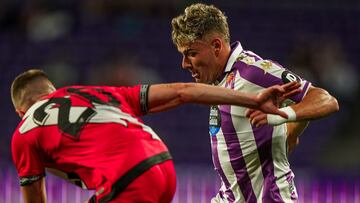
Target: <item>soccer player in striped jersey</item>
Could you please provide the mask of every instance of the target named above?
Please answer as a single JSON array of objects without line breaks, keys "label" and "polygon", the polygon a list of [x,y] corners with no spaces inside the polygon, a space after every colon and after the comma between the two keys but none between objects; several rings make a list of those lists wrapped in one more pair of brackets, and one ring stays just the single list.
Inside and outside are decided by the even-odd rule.
[{"label": "soccer player in striped jersey", "polygon": [[[212,147],[212,156],[215,169],[222,180],[222,185],[217,195],[213,198],[212,202],[220,202],[253,203],[257,202],[270,203],[297,202],[297,193],[294,183],[294,175],[289,166],[287,144],[291,147],[295,145],[299,135],[306,127],[309,120],[315,119],[326,116],[339,110],[337,100],[325,90],[314,86],[310,83],[273,61],[264,59],[252,52],[244,50],[239,40],[231,44],[227,18],[222,11],[212,5],[200,4],[192,4],[185,9],[184,13],[172,19],[172,39],[178,50],[183,55],[182,64],[183,68],[190,71],[196,82],[210,84],[238,91],[250,93],[257,93],[270,86],[278,84],[285,84],[291,81],[301,82],[301,92],[287,100],[283,101],[281,110],[288,115],[287,119],[269,114],[265,115],[253,110],[248,111],[243,107],[228,105],[215,105],[210,108],[209,131]],[[288,144],[287,139],[293,141]]]},{"label": "soccer player in striped jersey", "polygon": [[290,96],[298,92],[300,84],[295,83],[271,87],[258,94],[247,94],[223,88],[193,83],[179,83],[150,85],[139,85],[132,87],[87,86],[74,86],[64,87],[57,90],[43,71],[35,69],[27,71],[16,77],[11,86],[11,97],[17,113],[22,118],[12,137],[12,156],[20,179],[21,191],[26,203],[46,203],[45,178],[45,169],[83,188],[96,190],[95,194],[88,203],[100,203],[112,202],[131,203],[136,202],[169,203],[174,195],[176,183],[173,163],[167,148],[156,133],[139,118],[144,114],[165,111],[185,103],[242,105],[247,107],[260,109],[268,113],[273,113],[288,117],[275,106],[274,99]]}]

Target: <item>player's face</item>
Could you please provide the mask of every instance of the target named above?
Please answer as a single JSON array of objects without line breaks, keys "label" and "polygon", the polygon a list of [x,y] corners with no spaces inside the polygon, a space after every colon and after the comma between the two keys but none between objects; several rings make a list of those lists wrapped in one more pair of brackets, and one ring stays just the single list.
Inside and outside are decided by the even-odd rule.
[{"label": "player's face", "polygon": [[219,62],[218,54],[215,47],[213,43],[204,41],[198,40],[194,42],[183,46],[178,47],[179,52],[181,52],[183,56],[182,63],[182,68],[189,70],[196,82],[203,83],[207,83],[209,84],[214,82],[221,73],[222,67]]}]

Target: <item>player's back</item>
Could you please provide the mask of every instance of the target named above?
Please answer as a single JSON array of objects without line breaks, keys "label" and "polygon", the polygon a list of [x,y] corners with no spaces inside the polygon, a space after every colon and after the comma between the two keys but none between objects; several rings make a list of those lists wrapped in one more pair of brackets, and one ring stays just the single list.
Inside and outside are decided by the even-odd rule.
[{"label": "player's back", "polygon": [[70,178],[77,176],[82,180],[82,186],[89,188],[95,188],[107,181],[111,184],[132,167],[147,158],[159,153],[167,151],[166,147],[155,133],[138,118],[142,114],[141,107],[140,86],[128,88],[102,87],[87,87],[75,86],[60,89],[36,103],[29,109],[15,134],[13,139],[24,139],[38,150],[39,155],[43,160],[45,167],[54,168],[63,172]]}]

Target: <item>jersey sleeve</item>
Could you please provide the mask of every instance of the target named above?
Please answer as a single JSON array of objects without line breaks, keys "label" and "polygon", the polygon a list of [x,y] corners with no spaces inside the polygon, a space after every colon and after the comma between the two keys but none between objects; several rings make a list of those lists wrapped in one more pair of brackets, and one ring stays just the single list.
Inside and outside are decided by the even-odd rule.
[{"label": "jersey sleeve", "polygon": [[36,144],[31,142],[27,137],[32,135],[28,133],[26,134],[21,134],[17,131],[13,134],[12,143],[12,156],[14,164],[17,170],[20,181],[20,185],[23,186],[29,184],[38,180],[42,178],[45,174],[45,168],[41,160],[41,157],[39,151],[35,145]]},{"label": "jersey sleeve", "polygon": [[235,67],[239,70],[241,77],[245,79],[262,87],[266,88],[275,85],[282,85],[294,81],[298,82],[302,85],[300,86],[301,92],[295,95],[288,99],[287,103],[297,103],[301,101],[306,94],[311,84],[310,82],[302,78],[289,70],[285,69],[280,65],[273,61],[260,59],[256,61],[254,60],[241,61],[236,63]]},{"label": "jersey sleeve", "polygon": [[121,94],[132,109],[135,115],[139,116],[144,115],[148,112],[148,97],[149,85],[136,85],[138,86],[128,87],[121,87],[117,88],[117,92]]}]

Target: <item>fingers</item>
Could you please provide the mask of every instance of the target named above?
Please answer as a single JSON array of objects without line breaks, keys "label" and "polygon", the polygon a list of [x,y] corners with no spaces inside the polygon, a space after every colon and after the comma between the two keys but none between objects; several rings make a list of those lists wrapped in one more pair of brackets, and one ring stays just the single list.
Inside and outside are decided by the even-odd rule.
[{"label": "fingers", "polygon": [[280,86],[283,87],[286,91],[290,91],[298,88],[301,87],[301,84],[297,82],[289,82],[291,83],[287,83]]},{"label": "fingers", "polygon": [[266,114],[258,110],[253,112],[249,115],[249,119],[252,120],[256,117],[258,117],[258,116],[263,114],[266,115]]},{"label": "fingers", "polygon": [[274,85],[272,88],[272,92],[282,93],[287,94],[289,94],[290,91],[292,94],[293,95],[299,92],[298,91],[298,90],[301,86],[301,84],[297,82],[291,82],[281,85]]},{"label": "fingers", "polygon": [[278,85],[275,85],[269,88],[272,95],[273,94],[277,95],[280,94],[285,93],[286,91],[282,86]]},{"label": "fingers", "polygon": [[299,88],[292,90],[291,91],[286,93],[281,96],[284,98],[288,98],[293,96],[301,92],[301,89],[297,89]]},{"label": "fingers", "polygon": [[262,125],[268,124],[267,123],[267,115],[264,113],[258,110],[249,109],[246,113],[246,114],[250,121],[251,125],[258,127]]},{"label": "fingers", "polygon": [[251,109],[247,109],[245,113],[245,116],[249,118],[252,113],[256,111],[257,110]]},{"label": "fingers", "polygon": [[284,92],[282,92],[283,94],[281,96],[279,95],[278,94],[280,101],[282,101],[287,98],[291,97],[301,92],[301,88],[300,90],[301,84],[297,82],[289,82],[291,83],[287,83],[280,86],[281,87],[284,89]]},{"label": "fingers", "polygon": [[253,124],[255,127],[259,127],[265,125],[269,124],[268,123],[266,117],[264,119],[260,120]]},{"label": "fingers", "polygon": [[259,127],[259,126],[267,124],[267,115],[261,112],[259,112],[259,113],[255,115],[255,113],[250,119],[250,123],[254,126]]}]

